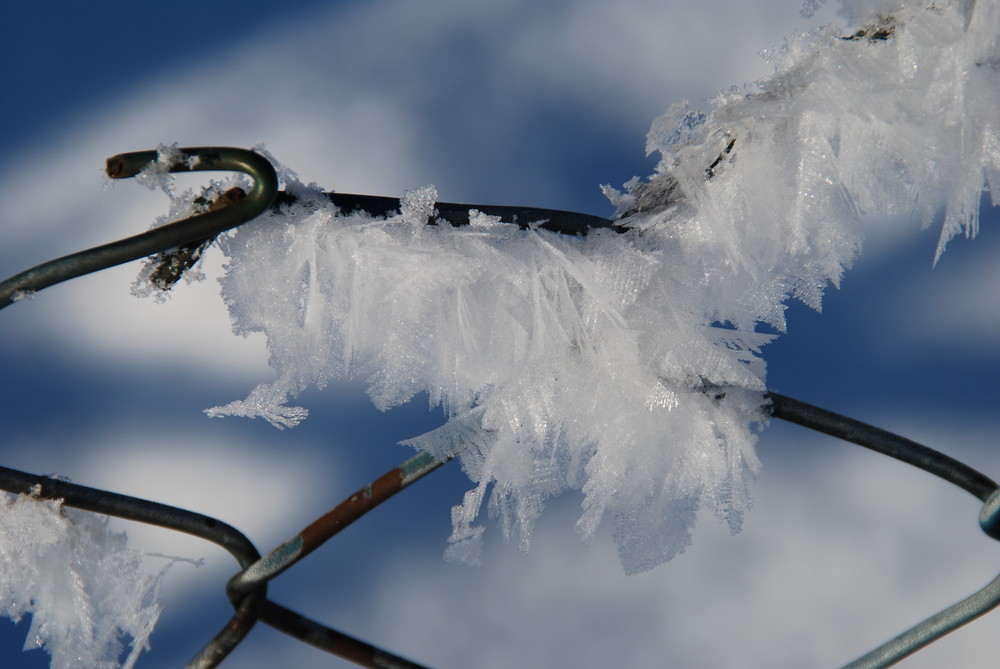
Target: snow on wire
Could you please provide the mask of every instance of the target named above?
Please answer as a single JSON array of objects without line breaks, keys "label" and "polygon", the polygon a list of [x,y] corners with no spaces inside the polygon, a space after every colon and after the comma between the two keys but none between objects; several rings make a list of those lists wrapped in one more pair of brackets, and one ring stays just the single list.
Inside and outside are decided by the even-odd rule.
[{"label": "snow on wire", "polygon": [[64,507],[60,500],[37,499],[30,495],[12,496],[0,491],[0,614],[17,622],[26,614],[31,616],[31,626],[23,649],[44,648],[50,655],[52,669],[85,669],[120,666],[130,669],[147,646],[161,611],[157,598],[163,571],[153,575],[145,570],[142,553],[128,547],[126,535],[109,530],[107,517]]},{"label": "snow on wire", "polygon": [[247,399],[208,410],[209,415],[261,416],[281,428],[296,425],[308,412],[287,402],[303,389],[347,377],[364,379],[374,404],[385,410],[424,392],[450,417],[446,426],[407,442],[438,457],[457,456],[475,486],[454,509],[448,558],[479,562],[483,506],[525,550],[546,498],[574,488],[585,494],[578,531],[589,540],[604,518],[612,522],[621,560],[628,574],[648,570],[686,549],[697,510],[708,506],[736,532],[751,502],[747,484],[759,467],[754,451],[766,377],[760,348],[785,329],[784,311],[790,298],[819,309],[826,285],[836,284],[860,252],[864,226],[877,215],[912,215],[925,227],[944,209],[944,220],[935,260],[955,234],[975,235],[981,192],[1000,183],[996,95],[1000,62],[996,34],[1000,16],[995,2],[909,3],[845,31],[826,27],[799,37],[771,55],[776,72],[764,80],[719,95],[708,113],[678,103],[652,125],[646,149],[662,158],[649,180],[632,179],[622,192],[605,185],[625,233],[595,229],[582,238],[510,226],[473,211],[470,226],[425,225],[434,215],[434,187],[407,192],[398,213],[384,217],[340,211],[285,169],[282,180],[299,202],[255,220],[221,241],[229,260],[222,291],[239,334],[265,333],[277,380],[257,387]]}]

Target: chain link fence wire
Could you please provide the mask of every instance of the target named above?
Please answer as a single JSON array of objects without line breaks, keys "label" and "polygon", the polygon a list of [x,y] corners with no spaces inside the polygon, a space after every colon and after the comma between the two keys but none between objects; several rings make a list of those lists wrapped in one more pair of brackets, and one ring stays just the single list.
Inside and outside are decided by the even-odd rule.
[{"label": "chain link fence wire", "polygon": [[[368,484],[263,557],[249,538],[220,519],[176,507],[0,466],[0,489],[41,499],[61,499],[65,505],[190,534],[221,546],[233,556],[241,569],[225,584],[225,591],[235,614],[186,666],[190,669],[217,667],[260,621],[292,637],[364,667],[410,669],[423,666],[309,619],[267,598],[267,584],[371,510],[446,463],[422,452]],[[278,190],[278,177],[268,160],[253,151],[224,147],[179,148],[165,168],[171,172],[234,170],[249,175],[255,183],[249,194],[238,188],[230,189],[201,213],[134,236],[48,261],[0,282],[0,309],[58,282],[152,255],[155,266],[151,278],[163,290],[173,285],[220,232],[242,225],[269,209],[294,201],[294,195]],[[979,524],[987,536],[1000,541],[1000,486],[986,475],[942,453],[892,433],[770,391],[763,398],[768,415],[868,448],[926,471],[969,492],[983,503]],[[890,666],[972,620],[1000,606],[1000,579],[999,575],[980,590],[928,618],[846,666],[851,669],[871,669]],[[470,208],[524,228],[539,220],[537,227],[564,234],[583,235],[595,227],[622,231],[618,222],[596,216],[539,208],[441,203],[436,203],[437,218],[457,226],[468,224]],[[345,213],[362,210],[376,216],[399,210],[399,199],[328,192],[327,197]],[[115,179],[135,176],[150,164],[164,159],[154,150],[115,155],[107,161],[107,174]],[[705,392],[720,400],[725,394],[725,387],[705,387]]]}]

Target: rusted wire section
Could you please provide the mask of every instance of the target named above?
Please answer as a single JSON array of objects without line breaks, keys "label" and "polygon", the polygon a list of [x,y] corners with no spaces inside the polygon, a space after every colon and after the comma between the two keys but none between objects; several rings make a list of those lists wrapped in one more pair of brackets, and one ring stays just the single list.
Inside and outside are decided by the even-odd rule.
[{"label": "rusted wire section", "polygon": [[366,513],[413,483],[440,467],[444,462],[426,453],[420,453],[353,494],[293,537],[233,577],[227,585],[226,589],[231,601],[239,601],[243,597],[292,566]]},{"label": "rusted wire section", "polygon": [[[228,524],[211,517],[163,504],[72,483],[61,479],[0,467],[0,489],[43,499],[61,499],[66,506],[145,523],[191,534],[215,543],[230,552],[244,570],[234,580],[254,567],[260,573],[261,564],[282,550],[278,549],[262,560],[258,551],[243,534]],[[425,669],[419,665],[351,636],[332,629],[266,599],[267,581],[285,569],[281,569],[266,578],[245,581],[247,591],[237,594],[227,591],[236,611],[229,623],[186,665],[186,669],[210,669],[218,666],[243,639],[259,619],[286,634],[362,666],[380,669]],[[445,463],[420,453],[351,496],[300,534],[308,537],[309,552],[376,506]]]},{"label": "rusted wire section", "polygon": [[[238,602],[302,559],[342,530],[382,503],[443,465],[447,460],[439,460],[427,453],[420,453],[353,494],[293,537],[233,577],[225,587],[231,602]],[[403,658],[390,654],[364,642],[319,625],[287,609],[269,603],[262,614],[262,621],[292,636],[365,667],[377,668],[396,667],[401,669],[419,666]]]}]

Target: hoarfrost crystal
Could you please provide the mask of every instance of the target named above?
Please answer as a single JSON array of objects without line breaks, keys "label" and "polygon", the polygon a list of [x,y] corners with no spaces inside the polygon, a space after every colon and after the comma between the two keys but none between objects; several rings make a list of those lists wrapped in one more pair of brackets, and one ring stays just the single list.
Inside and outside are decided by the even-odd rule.
[{"label": "hoarfrost crystal", "polygon": [[[107,527],[107,519],[94,514],[63,507],[60,501],[39,499],[23,495],[17,498],[0,492],[0,614],[17,622],[23,615],[30,614],[32,621],[24,649],[43,648],[50,653],[52,669],[131,668],[145,648],[161,611],[156,601],[161,576],[145,572],[139,553],[127,547],[125,535],[111,532]],[[118,663],[126,645],[131,647],[123,662]]]},{"label": "hoarfrost crystal", "polygon": [[455,455],[476,485],[454,510],[450,557],[475,563],[483,530],[475,523],[484,506],[525,549],[546,498],[572,488],[584,492],[580,534],[590,539],[604,518],[610,520],[626,572],[644,571],[685,550],[698,509],[709,507],[736,532],[749,505],[748,481],[757,470],[754,424],[763,422],[764,363],[759,350],[774,337],[757,328],[785,331],[784,308],[791,297],[818,309],[827,283],[836,284],[860,251],[865,214],[914,214],[924,226],[945,210],[937,256],[956,233],[975,234],[981,191],[997,184],[1000,170],[997,118],[1000,65],[997,3],[908,3],[846,30],[826,28],[798,38],[774,55],[775,74],[744,89],[721,94],[708,114],[679,103],[653,124],[647,148],[663,157],[653,177],[629,182],[623,193],[606,186],[626,233],[598,229],[581,238],[510,226],[473,211],[470,226],[424,225],[434,215],[432,187],[407,193],[399,215],[382,218],[338,211],[317,193],[286,175],[286,186],[299,195],[298,203],[243,226],[223,241],[230,260],[223,290],[238,333],[265,332],[277,380],[258,387],[249,399],[210,411],[268,418],[278,426],[294,425],[306,412],[284,404],[307,387],[346,377],[363,378],[377,407],[389,409],[425,391],[451,418],[443,427],[408,442],[441,457]]}]

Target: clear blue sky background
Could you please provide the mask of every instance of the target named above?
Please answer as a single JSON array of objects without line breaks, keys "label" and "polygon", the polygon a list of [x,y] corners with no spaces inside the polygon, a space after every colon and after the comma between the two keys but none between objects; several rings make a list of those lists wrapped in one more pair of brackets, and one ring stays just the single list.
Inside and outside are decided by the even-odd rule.
[{"label": "clear blue sky background", "polygon": [[[164,143],[252,145],[259,141],[303,178],[331,189],[389,195],[433,182],[443,199],[556,207],[609,215],[599,184],[619,184],[654,167],[642,153],[648,124],[672,103],[688,97],[696,106],[714,91],[767,74],[769,66],[755,54],[794,31],[835,19],[829,10],[809,23],[799,18],[797,0],[465,3],[343,2],[0,3],[0,274],[6,276],[46,259],[139,231],[165,211],[166,198],[129,183],[103,187],[103,158]],[[743,533],[733,539],[712,517],[703,517],[688,553],[646,574],[625,579],[606,534],[586,549],[573,534],[579,499],[571,494],[549,504],[527,557],[490,530],[484,566],[454,567],[440,559],[450,527],[449,509],[471,484],[452,464],[373,514],[274,583],[271,596],[287,606],[424,663],[442,667],[580,666],[832,666],[849,660],[991,579],[1000,551],[978,532],[976,500],[915,470],[789,426],[773,425],[760,438],[761,475]],[[128,295],[136,264],[57,286],[0,313],[0,454],[3,464],[192,508],[235,524],[266,551],[411,453],[395,443],[433,427],[441,418],[421,400],[384,414],[374,410],[358,385],[343,383],[300,398],[313,414],[302,426],[281,433],[260,421],[208,420],[200,410],[241,397],[268,374],[263,342],[233,338],[213,281],[179,289],[169,304],[157,305]],[[908,435],[1000,477],[998,391],[1000,325],[997,212],[989,209],[977,240],[956,239],[932,271],[936,232],[873,232],[866,253],[818,313],[796,305],[789,310],[789,332],[766,349],[770,388]],[[221,550],[165,532],[121,523],[148,550],[207,560],[203,568],[175,564],[164,583],[164,614],[143,667],[173,667],[185,661],[229,619],[222,587],[236,566]],[[1000,654],[1000,623],[989,616],[911,659],[904,667],[987,666]],[[342,665],[261,625],[230,661],[234,667]],[[48,655],[18,652],[28,626],[0,622],[0,667],[47,667]]]}]

